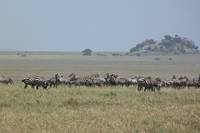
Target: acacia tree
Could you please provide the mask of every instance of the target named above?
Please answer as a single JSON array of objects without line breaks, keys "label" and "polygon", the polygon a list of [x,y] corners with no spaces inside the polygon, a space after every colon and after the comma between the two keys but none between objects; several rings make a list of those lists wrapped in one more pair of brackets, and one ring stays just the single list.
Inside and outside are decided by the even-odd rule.
[{"label": "acacia tree", "polygon": [[82,51],[82,54],[85,56],[91,56],[92,54],[92,50],[90,49],[86,49]]}]

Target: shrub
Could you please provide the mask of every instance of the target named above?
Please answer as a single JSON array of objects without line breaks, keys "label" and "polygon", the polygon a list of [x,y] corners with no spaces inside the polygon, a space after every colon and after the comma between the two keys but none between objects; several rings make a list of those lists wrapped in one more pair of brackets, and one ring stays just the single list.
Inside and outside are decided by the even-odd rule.
[{"label": "shrub", "polygon": [[86,49],[82,51],[82,54],[85,56],[91,56],[92,54],[92,50],[90,49]]}]

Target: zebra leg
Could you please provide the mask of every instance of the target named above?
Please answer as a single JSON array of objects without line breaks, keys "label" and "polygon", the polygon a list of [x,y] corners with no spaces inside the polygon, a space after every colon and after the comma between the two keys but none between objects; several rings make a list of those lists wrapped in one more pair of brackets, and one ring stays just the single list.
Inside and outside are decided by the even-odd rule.
[{"label": "zebra leg", "polygon": [[25,84],[24,88],[27,88],[28,86],[29,85]]}]

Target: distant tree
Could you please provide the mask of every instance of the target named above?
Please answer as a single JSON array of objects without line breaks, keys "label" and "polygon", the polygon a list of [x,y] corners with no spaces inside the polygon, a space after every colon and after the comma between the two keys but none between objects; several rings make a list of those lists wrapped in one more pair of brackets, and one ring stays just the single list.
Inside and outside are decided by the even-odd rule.
[{"label": "distant tree", "polygon": [[172,40],[174,38],[169,35],[165,35],[164,38],[164,39],[168,40]]},{"label": "distant tree", "polygon": [[147,44],[155,44],[157,42],[152,39],[146,39],[144,43]]},{"label": "distant tree", "polygon": [[91,56],[92,54],[92,50],[90,49],[86,49],[82,51],[82,54],[85,56]]},{"label": "distant tree", "polygon": [[153,51],[152,47],[148,46],[150,47],[147,47],[148,52],[149,51]]},{"label": "distant tree", "polygon": [[134,47],[130,49],[130,53],[137,51],[137,49],[138,48]]},{"label": "distant tree", "polygon": [[182,39],[181,38],[179,35],[175,35],[174,40],[176,43],[181,43]]}]

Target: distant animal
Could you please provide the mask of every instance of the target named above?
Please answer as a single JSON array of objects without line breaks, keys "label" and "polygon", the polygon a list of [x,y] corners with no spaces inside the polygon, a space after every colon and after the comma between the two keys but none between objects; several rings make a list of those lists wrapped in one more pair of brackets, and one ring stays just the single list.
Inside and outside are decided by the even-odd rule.
[{"label": "distant animal", "polygon": [[33,88],[37,87],[35,88],[38,89],[40,88],[38,87],[42,87],[43,89],[47,89],[48,85],[48,80],[45,80],[41,78],[32,77],[30,78],[25,78],[21,81],[25,84],[24,88],[28,88],[26,87],[31,86]]},{"label": "distant animal", "polygon": [[161,82],[160,78],[157,78],[154,80],[153,81],[151,77],[146,77],[148,78],[139,78],[137,82],[138,86],[138,91],[143,91],[141,90],[148,91],[156,91],[154,90],[160,91],[160,89],[162,85],[162,80]]},{"label": "distant animal", "polygon": [[8,85],[9,84],[13,84],[14,83],[12,79],[9,77],[1,76],[0,79],[0,83],[7,84]]},{"label": "distant animal", "polygon": [[136,77],[134,78],[129,78],[128,80],[131,86],[132,85],[136,85],[137,83],[137,78]]},{"label": "distant animal", "polygon": [[139,78],[137,81],[138,88],[136,89],[139,91],[143,91],[141,90],[145,89],[146,85],[146,82],[144,78]]},{"label": "distant animal", "polygon": [[55,76],[47,80],[48,85],[50,88],[54,87],[52,88],[57,88],[58,84],[60,84],[59,76],[60,78],[59,74],[55,74]]}]

